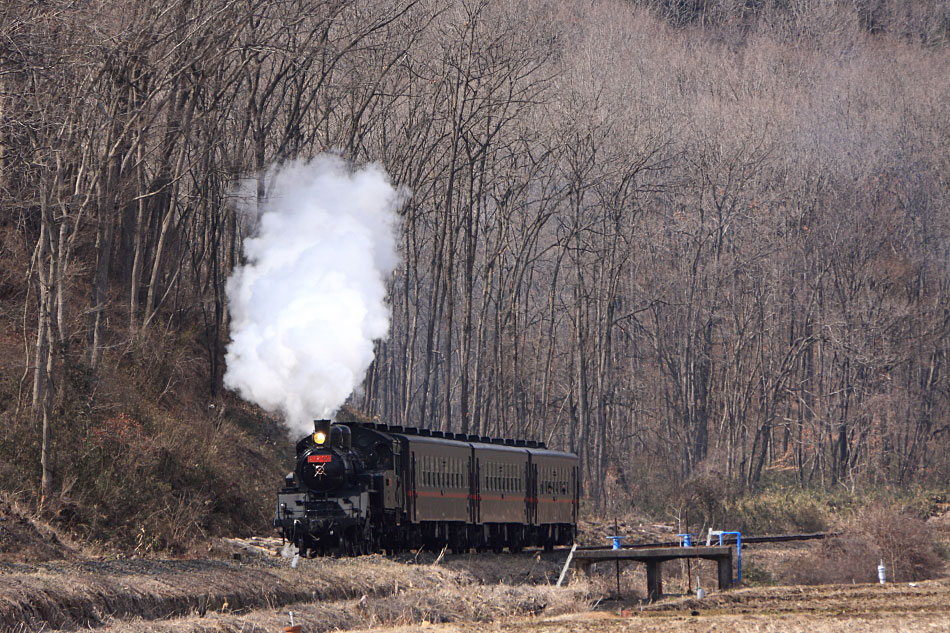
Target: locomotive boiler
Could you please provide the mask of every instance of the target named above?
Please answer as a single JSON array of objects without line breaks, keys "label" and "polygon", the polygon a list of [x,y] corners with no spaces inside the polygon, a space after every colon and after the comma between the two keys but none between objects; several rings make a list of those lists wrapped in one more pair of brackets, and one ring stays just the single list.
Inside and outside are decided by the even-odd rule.
[{"label": "locomotive boiler", "polygon": [[297,442],[295,467],[278,494],[274,525],[285,539],[296,545],[303,555],[333,554],[348,555],[380,551],[393,552],[426,547],[433,549],[515,551],[527,546],[551,547],[572,542],[575,537],[580,486],[577,455],[548,449],[539,442],[450,433],[372,423],[333,424],[326,419],[314,422],[314,432]]}]

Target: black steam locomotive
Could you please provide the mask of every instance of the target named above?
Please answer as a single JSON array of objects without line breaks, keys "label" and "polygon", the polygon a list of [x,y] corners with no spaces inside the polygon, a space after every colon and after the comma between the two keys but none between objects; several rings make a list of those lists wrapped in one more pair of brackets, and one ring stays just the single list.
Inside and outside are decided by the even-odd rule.
[{"label": "black steam locomotive", "polygon": [[460,552],[471,549],[516,552],[529,545],[549,548],[574,541],[578,508],[578,460],[576,454],[546,449],[543,443],[448,433],[372,423],[331,424],[329,420],[317,420],[314,433],[301,439],[296,446],[296,466],[279,493],[274,526],[305,555],[332,554],[351,555],[381,551],[395,552],[422,547]]}]

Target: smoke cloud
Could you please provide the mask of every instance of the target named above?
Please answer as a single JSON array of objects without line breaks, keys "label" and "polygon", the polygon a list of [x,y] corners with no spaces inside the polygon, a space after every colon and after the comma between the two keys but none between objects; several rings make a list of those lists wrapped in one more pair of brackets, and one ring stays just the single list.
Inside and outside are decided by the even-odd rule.
[{"label": "smoke cloud", "polygon": [[282,413],[293,429],[304,432],[312,430],[312,419],[331,417],[362,381],[373,358],[373,341],[388,336],[390,312],[385,302],[385,279],[398,265],[396,244],[397,208],[405,195],[394,189],[384,171],[375,164],[356,169],[335,155],[322,155],[308,162],[293,162],[267,174],[268,192],[254,235],[244,242],[246,265],[236,268],[227,283],[232,339],[226,354],[225,386],[269,411]]}]

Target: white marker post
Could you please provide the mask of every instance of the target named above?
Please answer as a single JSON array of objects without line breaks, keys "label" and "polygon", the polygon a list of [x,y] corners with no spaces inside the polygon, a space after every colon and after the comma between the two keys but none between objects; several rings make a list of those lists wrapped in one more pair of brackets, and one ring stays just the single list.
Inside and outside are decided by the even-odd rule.
[{"label": "white marker post", "polygon": [[572,561],[573,556],[577,547],[577,543],[574,543],[567,559],[556,584],[557,587],[560,587],[570,565]]}]

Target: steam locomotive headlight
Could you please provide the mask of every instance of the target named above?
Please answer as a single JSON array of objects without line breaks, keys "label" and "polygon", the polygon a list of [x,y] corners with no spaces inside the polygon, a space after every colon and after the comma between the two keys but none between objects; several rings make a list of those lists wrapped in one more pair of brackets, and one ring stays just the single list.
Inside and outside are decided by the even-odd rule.
[{"label": "steam locomotive headlight", "polygon": [[326,434],[322,431],[318,431],[313,434],[313,438],[314,442],[318,445],[323,445],[326,440]]}]

